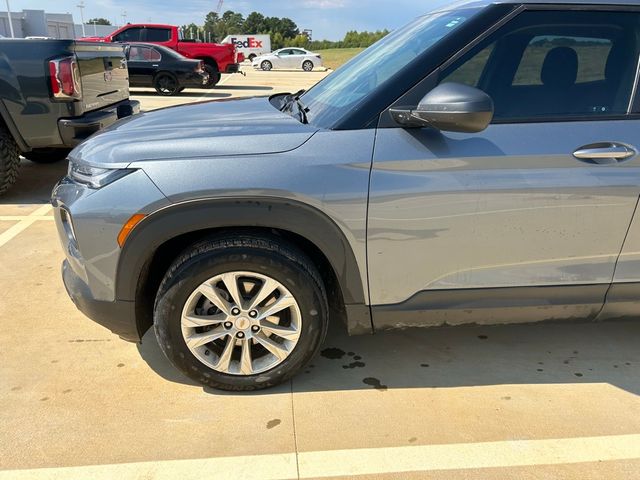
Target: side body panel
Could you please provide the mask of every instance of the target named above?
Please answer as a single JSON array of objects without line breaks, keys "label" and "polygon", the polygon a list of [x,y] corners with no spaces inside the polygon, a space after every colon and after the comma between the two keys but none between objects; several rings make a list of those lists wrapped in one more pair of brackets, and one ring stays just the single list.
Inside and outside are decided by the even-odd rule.
[{"label": "side body panel", "polygon": [[[131,166],[143,168],[153,181],[172,203],[180,203],[203,199],[260,198],[303,204],[329,218],[342,233],[355,258],[364,295],[364,303],[369,304],[366,262],[366,226],[368,189],[375,130],[366,130],[337,132],[319,131],[305,143],[294,150],[277,154],[238,156],[232,159],[214,158],[185,159],[173,162],[159,160],[135,163]],[[224,223],[212,215],[209,222],[210,228],[225,227]],[[263,214],[252,224],[269,226],[270,219]],[[302,216],[298,222],[302,232],[306,228]],[[279,220],[273,215],[273,226],[277,229]],[[337,271],[338,278],[344,272]]]},{"label": "side body panel", "polygon": [[[615,165],[591,165],[579,162],[571,154],[582,146],[602,141],[620,142],[638,146],[637,121],[604,121],[598,122],[492,125],[485,132],[475,135],[441,133],[428,129],[405,130],[397,128],[380,129],[377,136],[372,177],[369,228],[370,293],[372,305],[400,305],[425,292],[532,287],[556,287],[580,285],[609,285],[613,278],[615,265],[640,194],[640,157]],[[604,302],[605,288],[592,291],[595,296],[555,313],[554,318],[570,318],[583,314],[580,304],[593,303],[594,307],[590,312],[595,315]],[[443,323],[435,317],[425,316],[421,324]]]}]

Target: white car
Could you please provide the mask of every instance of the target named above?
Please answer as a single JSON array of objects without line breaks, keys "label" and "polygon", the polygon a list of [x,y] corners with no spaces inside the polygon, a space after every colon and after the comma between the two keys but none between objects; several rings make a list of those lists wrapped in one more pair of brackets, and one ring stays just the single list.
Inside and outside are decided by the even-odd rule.
[{"label": "white car", "polygon": [[254,68],[269,71],[273,69],[301,69],[308,72],[323,66],[322,59],[320,55],[301,48],[284,48],[271,53],[254,58],[252,64]]}]

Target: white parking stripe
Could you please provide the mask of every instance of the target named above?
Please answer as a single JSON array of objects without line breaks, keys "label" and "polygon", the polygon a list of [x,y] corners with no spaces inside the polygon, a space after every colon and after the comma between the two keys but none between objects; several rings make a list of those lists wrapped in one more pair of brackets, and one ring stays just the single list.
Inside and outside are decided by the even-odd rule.
[{"label": "white parking stripe", "polygon": [[24,218],[4,232],[0,234],[0,247],[4,246],[8,242],[30,226],[37,221],[42,219],[51,212],[52,208],[50,204],[44,204],[26,217]]},{"label": "white parking stripe", "polygon": [[[555,439],[506,441],[475,443],[307,452],[298,453],[300,478],[312,478],[453,470],[569,464],[640,459],[640,435],[627,435]],[[296,454],[289,454],[231,457],[196,460],[182,460],[105,465],[4,471],[0,471],[0,480],[21,480],[86,479],[97,480],[117,478],[123,480],[144,478],[148,480],[165,480],[177,478],[181,480],[200,480],[207,471],[216,479],[248,479],[280,480],[297,478]]]}]

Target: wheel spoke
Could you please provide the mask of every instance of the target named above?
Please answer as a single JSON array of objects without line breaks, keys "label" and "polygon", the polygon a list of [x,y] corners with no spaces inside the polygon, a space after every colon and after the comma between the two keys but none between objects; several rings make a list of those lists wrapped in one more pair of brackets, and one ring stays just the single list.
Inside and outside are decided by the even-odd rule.
[{"label": "wheel spoke", "polygon": [[209,316],[204,316],[192,314],[182,316],[182,325],[189,328],[204,327],[208,326],[217,325],[224,322],[227,317],[225,314],[221,314]]},{"label": "wheel spoke", "polygon": [[190,336],[185,339],[187,344],[190,348],[194,349],[226,336],[229,333],[223,328],[219,328],[205,333],[199,334],[194,334]]},{"label": "wheel spoke", "polygon": [[260,312],[259,319],[263,320],[297,304],[294,297],[289,294],[282,296],[272,304],[266,307],[264,311]]},{"label": "wheel spoke", "polygon": [[270,338],[263,335],[262,333],[258,335],[253,338],[262,345],[280,361],[284,360],[288,355],[289,353],[286,347],[276,342]]},{"label": "wheel spoke", "polygon": [[227,340],[227,342],[223,351],[216,366],[216,369],[223,372],[228,373],[232,356],[236,341],[234,337],[230,336]]},{"label": "wheel spoke", "polygon": [[260,290],[255,297],[251,299],[249,306],[248,305],[247,310],[252,310],[256,308],[278,288],[278,284],[274,279],[268,278],[264,281]]},{"label": "wheel spoke", "polygon": [[242,349],[240,367],[241,373],[244,375],[249,375],[253,374],[252,358],[251,353],[251,340],[245,339],[242,343]]},{"label": "wheel spoke", "polygon": [[208,284],[202,284],[197,291],[203,295],[217,307],[227,316],[231,314],[231,310],[232,306],[221,294],[220,290]]},{"label": "wheel spoke", "polygon": [[285,327],[278,325],[276,325],[268,321],[264,320],[260,322],[262,330],[266,333],[270,333],[287,340],[291,340],[294,341],[298,339],[300,335],[300,333],[298,329],[291,327]]},{"label": "wheel spoke", "polygon": [[243,308],[243,300],[238,287],[238,274],[233,273],[222,274],[221,278],[223,282],[228,290],[234,304],[240,308]]}]

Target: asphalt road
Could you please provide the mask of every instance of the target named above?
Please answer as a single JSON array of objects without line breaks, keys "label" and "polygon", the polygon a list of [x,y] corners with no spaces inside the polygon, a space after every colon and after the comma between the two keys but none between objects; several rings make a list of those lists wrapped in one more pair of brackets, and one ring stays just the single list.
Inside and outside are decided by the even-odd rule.
[{"label": "asphalt road", "polygon": [[[18,185],[0,203],[0,479],[232,479],[345,478],[406,479],[637,479],[640,460],[640,322],[555,324],[403,331],[349,339],[339,325],[333,327],[322,353],[303,374],[275,390],[250,394],[230,394],[201,388],[176,372],[163,357],[151,332],[140,345],[127,344],[78,313],[65,293],[59,273],[62,256],[47,200],[54,184],[65,172],[66,164],[37,165],[24,161]],[[320,79],[324,73],[250,72],[247,77],[233,76],[214,91],[192,91],[171,99],[136,93],[146,110],[191,101],[298,90]]]}]

